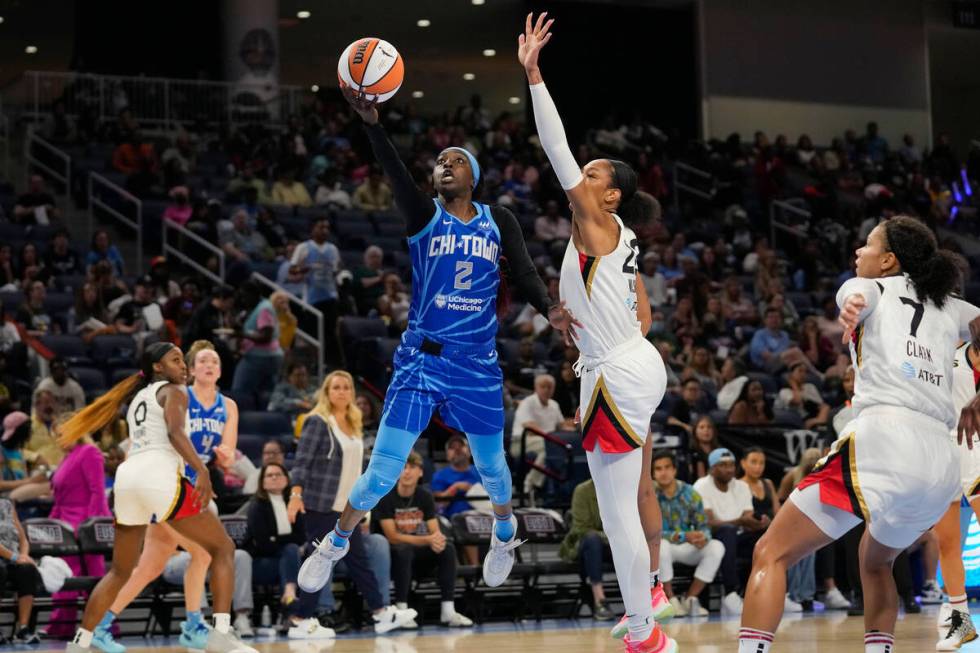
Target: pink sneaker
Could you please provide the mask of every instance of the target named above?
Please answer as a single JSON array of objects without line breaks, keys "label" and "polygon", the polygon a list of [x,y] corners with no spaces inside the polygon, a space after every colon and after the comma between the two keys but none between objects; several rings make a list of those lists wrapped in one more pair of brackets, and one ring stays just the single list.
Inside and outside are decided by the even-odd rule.
[{"label": "pink sneaker", "polygon": [[[663,624],[670,620],[674,615],[674,609],[666,595],[663,589],[663,585],[659,583],[651,590],[652,606],[654,619],[659,623]],[[614,639],[623,639],[628,632],[628,621],[625,614],[616,625],[611,629],[610,634]]]},{"label": "pink sneaker", "polygon": [[641,642],[631,642],[628,637],[624,637],[625,649],[625,653],[676,653],[678,649],[676,641],[667,636],[658,624],[647,639]]}]

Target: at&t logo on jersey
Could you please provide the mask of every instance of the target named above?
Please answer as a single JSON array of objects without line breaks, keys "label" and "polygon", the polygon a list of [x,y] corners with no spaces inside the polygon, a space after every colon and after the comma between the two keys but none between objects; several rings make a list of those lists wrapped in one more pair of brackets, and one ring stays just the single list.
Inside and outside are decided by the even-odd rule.
[{"label": "at&t logo on jersey", "polygon": [[437,308],[455,311],[470,312],[482,312],[484,300],[482,298],[461,296],[457,295],[447,295],[440,293],[434,297],[434,302]]}]

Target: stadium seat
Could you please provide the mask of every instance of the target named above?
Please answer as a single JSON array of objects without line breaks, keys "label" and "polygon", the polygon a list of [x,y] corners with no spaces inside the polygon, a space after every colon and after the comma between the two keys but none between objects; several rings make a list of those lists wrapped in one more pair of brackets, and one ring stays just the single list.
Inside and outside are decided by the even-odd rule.
[{"label": "stadium seat", "polygon": [[70,335],[45,335],[41,337],[41,344],[53,352],[55,356],[63,358],[70,365],[92,365],[92,360],[89,354],[89,347],[80,336]]},{"label": "stadium seat", "polygon": [[116,368],[111,370],[109,377],[109,387],[113,386],[130,376],[139,372],[139,368]]},{"label": "stadium seat", "polygon": [[[23,521],[23,527],[29,543],[32,556],[39,560],[44,556],[58,557],[75,556],[79,555],[79,544],[71,524],[62,520],[47,518],[30,518]],[[62,589],[67,591],[91,589],[98,582],[99,578],[87,576],[76,576],[66,580]]]},{"label": "stadium seat", "polygon": [[257,411],[239,411],[239,432],[261,435],[267,437],[277,437],[291,433],[292,429],[289,419],[285,414],[277,412]]},{"label": "stadium seat", "polygon": [[75,301],[73,293],[67,292],[49,292],[46,296],[43,306],[48,313],[55,317],[64,317],[73,306]]},{"label": "stadium seat", "polygon": [[137,347],[136,342],[130,335],[103,335],[95,337],[92,341],[91,355],[96,364],[109,367],[120,366],[131,367],[136,361],[136,355]]},{"label": "stadium seat", "polygon": [[69,367],[69,374],[78,381],[85,393],[87,399],[95,395],[100,394],[106,390],[105,374],[100,369],[89,367],[73,367]]},{"label": "stadium seat", "polygon": [[222,515],[220,519],[226,531],[231,539],[235,542],[236,548],[242,548],[245,542],[245,538],[247,530],[247,518],[242,516],[234,515]]},{"label": "stadium seat", "polygon": [[86,554],[101,555],[107,559],[111,559],[114,543],[114,518],[109,516],[91,517],[81,524],[78,529],[78,540],[81,550]]},{"label": "stadium seat", "polygon": [[23,293],[18,291],[12,292],[0,292],[0,303],[2,303],[3,309],[9,313],[15,312],[20,305],[24,303],[25,297]]}]

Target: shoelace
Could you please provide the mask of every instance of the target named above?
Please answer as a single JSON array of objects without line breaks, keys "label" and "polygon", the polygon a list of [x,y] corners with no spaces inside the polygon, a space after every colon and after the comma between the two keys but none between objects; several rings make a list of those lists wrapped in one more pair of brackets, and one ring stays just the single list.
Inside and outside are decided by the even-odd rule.
[{"label": "shoelace", "polygon": [[491,547],[494,550],[500,552],[506,552],[515,549],[528,541],[526,540],[519,540],[515,538],[515,539],[501,546],[497,546],[495,545]]},{"label": "shoelace", "polygon": [[952,638],[964,624],[962,614],[957,610],[953,610],[950,619],[950,627],[945,639]]}]

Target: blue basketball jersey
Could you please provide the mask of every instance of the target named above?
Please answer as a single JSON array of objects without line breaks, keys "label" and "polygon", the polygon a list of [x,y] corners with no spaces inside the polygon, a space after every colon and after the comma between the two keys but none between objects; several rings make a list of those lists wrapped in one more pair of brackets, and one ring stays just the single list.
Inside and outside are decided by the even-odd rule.
[{"label": "blue basketball jersey", "polygon": [[474,203],[478,213],[468,224],[447,212],[438,200],[434,200],[435,212],[429,223],[419,232],[408,239],[412,267],[412,300],[409,313],[409,329],[424,337],[444,344],[462,346],[484,346],[494,342],[497,332],[496,301],[499,284],[499,259],[501,251],[501,235],[487,205]]},{"label": "blue basketball jersey", "polygon": [[[223,431],[227,420],[227,413],[222,393],[218,392],[215,403],[209,407],[205,407],[195,395],[191,387],[188,387],[188,435],[195,450],[202,461],[206,464],[211,460],[215,448],[221,444]],[[196,482],[196,474],[188,464],[185,468],[185,475],[192,483]]]}]

